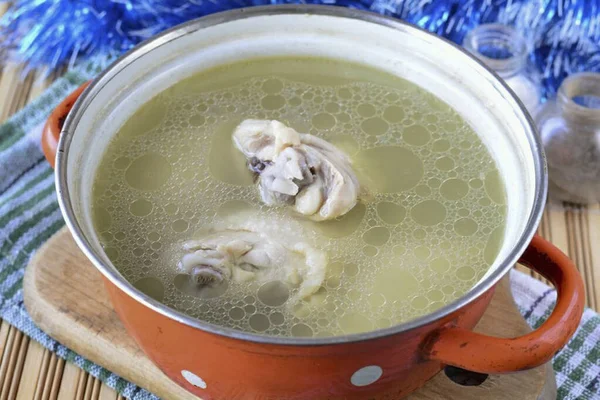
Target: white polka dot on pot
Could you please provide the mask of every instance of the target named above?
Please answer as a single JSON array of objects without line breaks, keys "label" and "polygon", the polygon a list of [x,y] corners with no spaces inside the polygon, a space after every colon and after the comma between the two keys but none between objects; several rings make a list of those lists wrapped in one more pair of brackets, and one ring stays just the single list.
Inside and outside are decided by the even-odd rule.
[{"label": "white polka dot on pot", "polygon": [[207,385],[205,381],[201,378],[195,374],[187,370],[183,370],[182,369],[181,374],[187,382],[196,387],[203,388],[201,389],[206,389]]},{"label": "white polka dot on pot", "polygon": [[374,383],[379,380],[383,373],[383,371],[381,367],[375,365],[371,365],[362,368],[358,370],[353,374],[351,378],[351,382],[353,385],[358,387],[367,386]]}]

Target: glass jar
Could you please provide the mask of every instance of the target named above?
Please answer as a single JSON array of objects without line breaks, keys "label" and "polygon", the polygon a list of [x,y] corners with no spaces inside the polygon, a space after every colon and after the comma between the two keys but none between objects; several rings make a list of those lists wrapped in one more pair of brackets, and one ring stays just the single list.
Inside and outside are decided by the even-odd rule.
[{"label": "glass jar", "polygon": [[541,79],[529,61],[530,47],[524,37],[513,28],[502,24],[493,23],[480,25],[468,33],[465,37],[463,44],[465,48],[497,73],[515,93],[525,106],[531,115],[535,114],[541,102]]},{"label": "glass jar", "polygon": [[592,203],[600,201],[600,74],[594,73],[579,73],[570,76],[562,82],[555,100],[546,102],[537,115],[536,121],[544,146],[548,164],[550,196],[556,200],[580,203]]}]

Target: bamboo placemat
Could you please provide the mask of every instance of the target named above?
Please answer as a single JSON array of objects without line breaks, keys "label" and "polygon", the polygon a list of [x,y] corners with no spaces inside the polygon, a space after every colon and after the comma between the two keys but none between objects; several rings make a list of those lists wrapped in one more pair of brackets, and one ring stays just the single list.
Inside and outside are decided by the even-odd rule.
[{"label": "bamboo placemat", "polygon": [[[116,392],[74,365],[64,361],[2,320],[0,327],[0,400],[17,399],[34,400],[111,400],[122,399]],[[592,244],[600,242],[600,209],[598,205],[588,207],[561,205],[550,205],[547,209],[538,232],[550,240],[573,259],[583,275],[586,286],[588,306],[596,310],[600,301],[600,288],[594,283],[600,276],[600,247]],[[0,67],[0,123],[13,114],[44,91],[54,77],[42,81],[34,72],[23,78],[21,69],[17,66],[9,64]],[[0,16],[7,6],[0,4]]]}]

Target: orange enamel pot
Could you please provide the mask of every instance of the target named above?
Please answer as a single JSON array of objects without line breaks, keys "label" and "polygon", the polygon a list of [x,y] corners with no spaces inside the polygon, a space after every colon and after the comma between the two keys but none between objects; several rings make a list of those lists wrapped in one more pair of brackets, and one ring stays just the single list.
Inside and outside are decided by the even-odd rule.
[{"label": "orange enamel pot", "polygon": [[[456,46],[415,27],[382,16],[350,9],[296,5],[252,8],[217,14],[187,23],[146,42],[122,57],[85,89],[81,88],[62,103],[49,119],[43,137],[45,154],[56,167],[57,190],[63,215],[78,245],[102,274],[114,306],[127,329],[150,359],[175,382],[202,398],[220,400],[307,399],[398,399],[417,389],[447,364],[482,373],[507,373],[542,365],[564,346],[576,330],[583,311],[584,293],[582,281],[573,263],[550,243],[534,235],[545,205],[547,185],[544,155],[530,117],[512,93],[493,73]],[[251,58],[272,56],[311,56],[328,57],[371,65],[416,83],[452,106],[475,129],[494,157],[507,188],[507,223],[501,248],[488,273],[464,296],[436,311],[400,325],[367,333],[327,338],[284,338],[247,333],[205,323],[177,312],[140,293],[119,274],[103,252],[91,221],[91,187],[95,172],[105,148],[118,129],[144,102],[179,80],[207,68]],[[518,260],[549,279],[558,290],[558,301],[550,318],[538,329],[522,337],[504,339],[485,336],[471,331],[488,306],[496,284]]]}]

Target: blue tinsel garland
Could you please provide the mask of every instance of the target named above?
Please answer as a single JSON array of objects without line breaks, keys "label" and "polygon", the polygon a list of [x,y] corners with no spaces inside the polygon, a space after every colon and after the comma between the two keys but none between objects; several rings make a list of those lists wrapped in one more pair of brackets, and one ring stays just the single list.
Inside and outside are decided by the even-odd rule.
[{"label": "blue tinsel garland", "polygon": [[406,20],[461,44],[466,33],[480,23],[499,22],[513,25],[534,40],[533,60],[542,74],[545,94],[551,96],[565,76],[576,71],[600,71],[600,0],[310,0],[306,1],[284,0],[26,0],[16,0],[0,21],[1,48],[8,54],[25,63],[28,69],[44,67],[50,70],[66,63],[73,63],[76,59],[104,52],[125,51],[141,41],[167,28],[197,17],[228,9],[258,5],[286,3],[305,3],[343,6],[372,11]]}]

